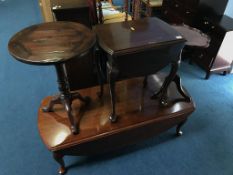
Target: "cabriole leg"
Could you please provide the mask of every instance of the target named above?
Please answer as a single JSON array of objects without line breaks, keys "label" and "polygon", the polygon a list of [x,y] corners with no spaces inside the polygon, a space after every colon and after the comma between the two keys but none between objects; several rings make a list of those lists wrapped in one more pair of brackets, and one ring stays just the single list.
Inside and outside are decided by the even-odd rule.
[{"label": "cabriole leg", "polygon": [[117,118],[117,115],[115,110],[116,106],[115,108],[116,101],[115,86],[116,76],[117,78],[118,72],[117,70],[113,68],[113,66],[108,64],[108,80],[110,93],[111,101],[112,111],[109,117],[110,121],[112,122],[116,122]]},{"label": "cabriole leg", "polygon": [[176,131],[176,135],[179,136],[183,135],[183,132],[181,131],[181,127],[185,124],[187,120],[185,120],[181,122],[177,125]]},{"label": "cabriole leg", "polygon": [[64,156],[58,153],[54,152],[53,153],[53,157],[54,159],[60,166],[58,173],[61,175],[64,175],[66,172],[65,164],[63,158]]}]

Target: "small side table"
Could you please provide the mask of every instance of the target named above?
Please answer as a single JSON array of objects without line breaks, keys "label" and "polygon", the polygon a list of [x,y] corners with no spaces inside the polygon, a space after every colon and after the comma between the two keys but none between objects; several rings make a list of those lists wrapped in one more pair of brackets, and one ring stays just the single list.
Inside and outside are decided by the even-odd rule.
[{"label": "small side table", "polygon": [[92,51],[95,44],[96,40],[95,34],[89,29],[83,25],[77,23],[71,22],[53,22],[49,23],[44,23],[28,27],[17,33],[11,38],[9,42],[8,47],[10,54],[18,60],[27,64],[40,65],[55,65],[58,81],[58,86],[60,94],[56,96],[51,100],[47,106],[43,108],[43,112],[48,112],[52,111],[55,104],[63,104],[68,115],[71,126],[71,130],[74,134],[78,133],[78,128],[76,120],[72,114],[72,109],[71,104],[74,99],[78,99],[83,102],[88,103],[89,99],[88,97],[83,97],[77,92],[71,94],[70,90],[66,72],[65,63],[70,60],[76,58],[80,58],[86,54]]},{"label": "small side table", "polygon": [[[190,98],[187,96],[182,88],[180,78],[177,73],[180,63],[180,55],[186,40],[175,30],[169,25],[157,18],[153,17],[154,18],[146,18],[138,20],[129,21],[118,23],[107,24],[101,25],[97,25],[94,30],[96,31],[99,46],[106,55],[107,59],[107,75],[110,88],[110,92],[112,108],[112,111],[109,117],[112,122],[116,122],[117,118],[116,107],[116,103],[115,82],[118,80],[128,79],[143,76],[147,77],[152,74],[154,74],[163,69],[166,65],[171,65],[171,69],[160,90],[151,97],[153,99],[159,98],[161,105],[165,106],[168,104],[167,95],[167,90],[171,82],[175,82],[179,91],[187,102],[190,102]],[[103,85],[101,85],[101,90],[103,90]],[[144,84],[146,87],[146,78]]]}]

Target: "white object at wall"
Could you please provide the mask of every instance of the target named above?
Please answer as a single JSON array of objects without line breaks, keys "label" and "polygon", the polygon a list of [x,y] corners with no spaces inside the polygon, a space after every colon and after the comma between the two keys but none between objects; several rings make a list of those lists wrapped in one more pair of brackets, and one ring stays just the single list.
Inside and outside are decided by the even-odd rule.
[{"label": "white object at wall", "polygon": [[[218,52],[216,60],[219,57],[224,58],[224,60],[225,60],[230,64],[232,64],[233,58],[233,46],[232,48],[233,42],[233,31],[229,31],[231,32],[227,32],[225,35],[224,39]],[[232,72],[233,74],[233,71]]]}]

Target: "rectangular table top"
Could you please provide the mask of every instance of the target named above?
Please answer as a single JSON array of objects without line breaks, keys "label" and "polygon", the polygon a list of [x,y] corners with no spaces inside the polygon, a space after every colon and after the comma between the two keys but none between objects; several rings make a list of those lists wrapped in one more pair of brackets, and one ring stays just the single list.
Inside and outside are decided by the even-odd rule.
[{"label": "rectangular table top", "polygon": [[97,35],[98,41],[101,48],[111,55],[115,55],[128,53],[138,51],[142,51],[146,49],[151,48],[162,46],[171,43],[178,43],[186,41],[181,35],[168,24],[159,19],[155,17],[151,18],[146,18],[138,20],[129,21],[114,23],[109,24],[97,25],[94,29]]}]

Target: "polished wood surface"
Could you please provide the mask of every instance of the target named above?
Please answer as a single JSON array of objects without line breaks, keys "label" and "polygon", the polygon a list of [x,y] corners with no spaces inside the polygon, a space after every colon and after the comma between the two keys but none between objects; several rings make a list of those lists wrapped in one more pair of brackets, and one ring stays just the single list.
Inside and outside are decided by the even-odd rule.
[{"label": "polished wood surface", "polygon": [[28,27],[17,33],[11,38],[8,45],[9,51],[16,59],[23,62],[28,64],[45,65],[54,65],[56,69],[58,87],[60,94],[55,96],[51,100],[43,109],[44,112],[49,112],[53,111],[53,106],[56,104],[62,104],[66,111],[70,121],[71,125],[71,131],[75,134],[77,134],[79,129],[76,123],[77,123],[72,113],[72,108],[71,104],[74,99],[79,99],[87,105],[89,101],[89,97],[83,97],[77,92],[73,93],[69,92],[71,91],[67,70],[65,63],[75,58],[78,59],[82,58],[87,54],[94,55],[94,51],[93,47],[95,46],[96,38],[94,33],[89,29],[83,25],[78,23],[70,22],[53,22],[49,23],[44,23]]},{"label": "polished wood surface", "polygon": [[[80,131],[78,135],[73,135],[69,129],[70,124],[65,111],[61,105],[55,105],[54,112],[46,113],[42,112],[42,108],[52,97],[48,97],[43,100],[38,112],[38,127],[41,138],[49,150],[66,155],[86,155],[103,152],[121,146],[138,141],[153,135],[157,134],[186,120],[189,114],[193,112],[195,107],[193,102],[187,102],[183,101],[183,97],[178,94],[174,84],[170,86],[168,92],[169,102],[166,107],[160,106],[158,100],[151,100],[150,96],[154,93],[154,89],[159,89],[163,81],[160,76],[155,75],[148,78],[148,86],[143,90],[143,78],[132,79],[130,80],[118,82],[116,85],[116,90],[118,94],[116,102],[117,102],[118,122],[114,124],[110,122],[108,117],[111,110],[109,93],[104,94],[103,98],[100,100],[96,94],[100,89],[97,87],[85,89],[80,91],[83,95],[88,95],[93,99],[87,109],[78,101],[73,101],[73,109],[74,115],[79,122],[80,126]],[[106,90],[109,86],[105,86]],[[111,143],[107,141],[112,140]]]},{"label": "polished wood surface", "polygon": [[166,92],[169,85],[175,78],[180,62],[180,55],[185,43],[185,39],[175,30],[171,26],[157,18],[148,18],[132,21],[123,22],[107,25],[100,25],[95,27],[96,34],[98,39],[98,44],[105,54],[107,58],[107,64],[106,68],[100,68],[100,70],[107,70],[108,78],[108,82],[110,86],[110,92],[112,108],[112,111],[109,117],[112,122],[116,122],[117,116],[115,109],[115,100],[117,93],[115,93],[115,81],[122,79],[144,76],[156,73],[167,65],[171,64],[171,69],[170,73],[161,89],[160,93],[159,93],[154,96],[160,97],[161,104],[166,105]]},{"label": "polished wood surface", "polygon": [[86,53],[92,48],[95,43],[95,36],[93,32],[89,29],[83,25],[77,23],[69,22],[52,22],[50,23],[44,23],[36,25],[31,26],[22,30],[14,35],[9,42],[8,48],[10,52],[14,57],[20,61],[30,64],[52,64],[64,62],[72,58],[82,56]]},{"label": "polished wood surface", "polygon": [[99,25],[94,28],[97,34],[98,41],[101,48],[106,52],[111,55],[116,55],[136,52],[140,52],[140,51],[157,47],[161,47],[167,45],[171,43],[181,43],[185,41],[185,40],[177,31],[173,29],[166,23],[162,21],[157,18],[144,18],[144,19],[129,21],[109,24]]}]

